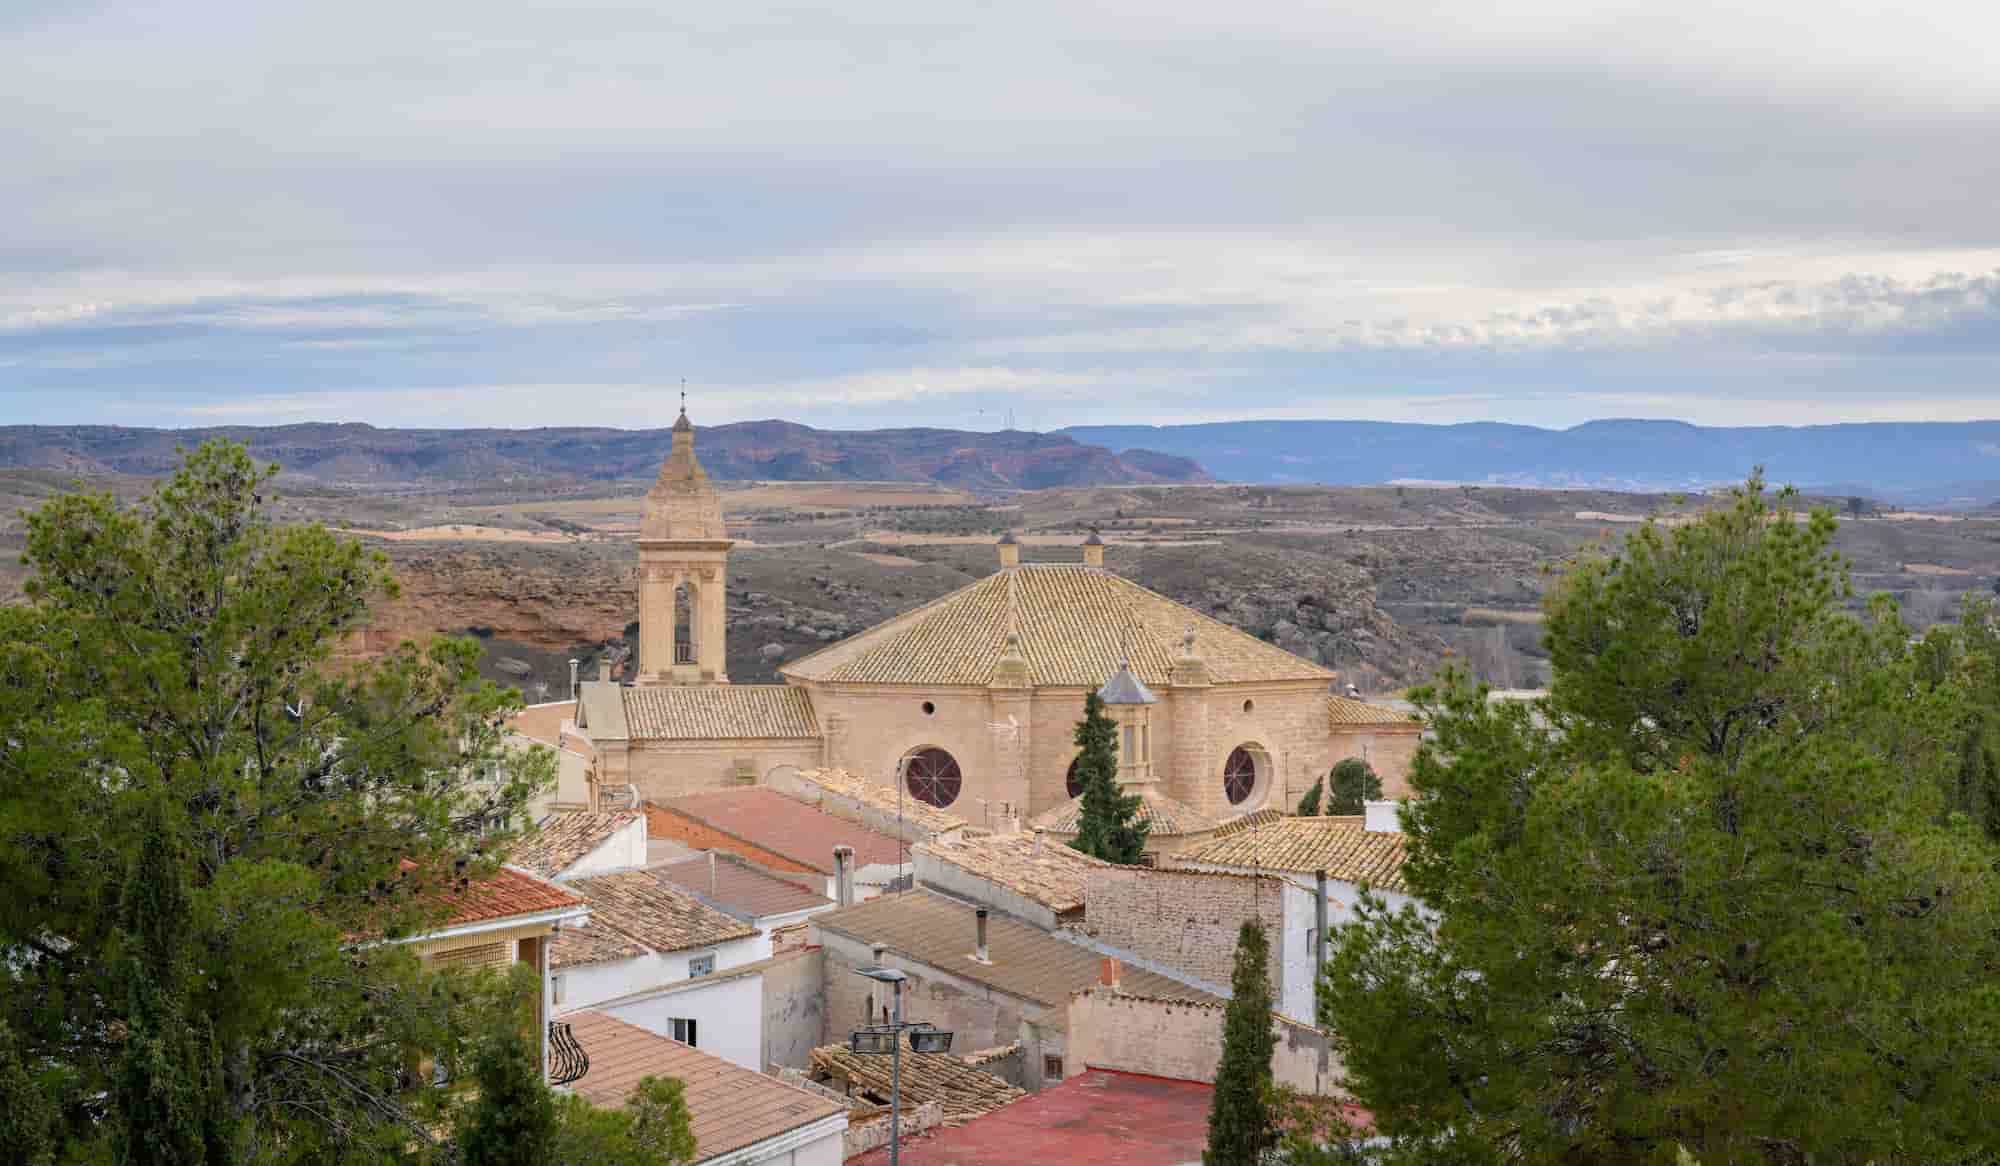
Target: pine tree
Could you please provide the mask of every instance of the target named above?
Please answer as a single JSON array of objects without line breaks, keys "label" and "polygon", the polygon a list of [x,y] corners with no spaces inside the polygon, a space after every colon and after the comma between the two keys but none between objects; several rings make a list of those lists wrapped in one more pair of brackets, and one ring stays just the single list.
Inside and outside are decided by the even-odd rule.
[{"label": "pine tree", "polygon": [[459,1147],[462,1166],[547,1166],[554,1158],[560,1128],[556,1098],[541,1078],[533,1047],[517,1028],[505,1024],[482,1044],[475,1058],[473,1074],[477,1097],[459,1129]]},{"label": "pine tree", "polygon": [[1317,816],[1321,813],[1321,806],[1324,784],[1324,779],[1317,780],[1301,800],[1297,808],[1298,816],[1306,817]]},{"label": "pine tree", "polygon": [[1231,983],[1232,994],[1224,1013],[1223,1048],[1214,1086],[1204,1166],[1258,1166],[1262,1155],[1277,1142],[1272,1067],[1275,1042],[1268,968],[1268,942],[1261,920],[1250,918],[1240,928]]},{"label": "pine tree", "polygon": [[1326,809],[1326,815],[1359,815],[1365,812],[1365,802],[1380,799],[1382,795],[1380,779],[1365,760],[1358,758],[1347,758],[1338,763],[1331,772],[1328,779],[1329,793]]},{"label": "pine tree", "polygon": [[1984,654],[1921,651],[1887,601],[1856,617],[1831,513],[1796,514],[1789,491],[1773,500],[1755,477],[1729,501],[1676,528],[1647,524],[1619,545],[1581,555],[1547,599],[1545,628],[1554,681],[1544,702],[1493,702],[1462,673],[1416,696],[1429,730],[1411,766],[1403,879],[1426,913],[1363,896],[1355,922],[1337,929],[1320,994],[1320,1022],[1334,1034],[1356,1102],[1373,1111],[1393,1162],[1672,1163],[1683,1148],[1698,1162],[1978,1162],[2000,1151],[1992,1110],[2000,1068],[2000,1000],[1991,975],[2000,958],[2000,847],[1952,814]]},{"label": "pine tree", "polygon": [[1137,818],[1143,800],[1137,795],[1122,794],[1117,783],[1117,726],[1104,712],[1104,704],[1096,692],[1086,694],[1085,717],[1075,728],[1074,740],[1081,750],[1075,764],[1082,791],[1077,836],[1069,843],[1073,848],[1109,862],[1130,864],[1141,861],[1150,824]]},{"label": "pine tree", "polygon": [[21,1062],[11,1035],[4,1024],[0,1024],[0,1161],[18,1166],[52,1166],[56,1159],[58,1114],[55,1106],[40,1085]]}]

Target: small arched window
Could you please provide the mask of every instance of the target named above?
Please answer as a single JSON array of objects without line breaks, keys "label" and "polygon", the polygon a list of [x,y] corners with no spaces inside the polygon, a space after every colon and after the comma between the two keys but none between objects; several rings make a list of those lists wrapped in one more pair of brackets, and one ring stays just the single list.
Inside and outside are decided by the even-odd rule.
[{"label": "small arched window", "polygon": [[1072,798],[1080,796],[1083,791],[1083,787],[1079,772],[1080,755],[1070,762],[1066,774],[1066,782],[1065,787],[1067,796]]}]

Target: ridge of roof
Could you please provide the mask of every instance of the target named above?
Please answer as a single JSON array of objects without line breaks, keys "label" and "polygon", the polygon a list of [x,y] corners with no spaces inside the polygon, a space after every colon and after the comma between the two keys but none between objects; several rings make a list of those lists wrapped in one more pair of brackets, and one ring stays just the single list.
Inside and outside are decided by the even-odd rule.
[{"label": "ridge of roof", "polygon": [[1408,890],[1401,873],[1405,855],[1405,836],[1399,833],[1368,831],[1362,817],[1292,817],[1211,839],[1171,857],[1175,866],[1219,866],[1308,874],[1324,868],[1332,878],[1354,883],[1366,882],[1375,888],[1400,892]]}]

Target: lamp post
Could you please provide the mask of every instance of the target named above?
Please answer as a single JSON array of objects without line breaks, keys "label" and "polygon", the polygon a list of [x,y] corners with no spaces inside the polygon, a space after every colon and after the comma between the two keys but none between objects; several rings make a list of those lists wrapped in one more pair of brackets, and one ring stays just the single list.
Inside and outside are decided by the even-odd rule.
[{"label": "lamp post", "polygon": [[901,998],[906,974],[898,969],[882,967],[855,968],[856,975],[892,985],[893,998],[891,1023],[887,1025],[867,1025],[850,1033],[850,1050],[857,1054],[879,1054],[887,1051],[892,1057],[890,1166],[899,1166],[900,1131],[899,1118],[900,1092],[900,1055],[904,1032],[908,1032],[913,1052],[949,1052],[953,1034],[922,1022],[907,1025],[903,1022]]}]

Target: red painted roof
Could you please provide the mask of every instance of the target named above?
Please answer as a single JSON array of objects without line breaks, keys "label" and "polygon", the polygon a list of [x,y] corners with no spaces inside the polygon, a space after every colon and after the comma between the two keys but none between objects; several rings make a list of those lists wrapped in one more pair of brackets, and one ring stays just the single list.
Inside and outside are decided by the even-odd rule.
[{"label": "red painted roof", "polygon": [[826,874],[833,874],[832,847],[844,844],[854,848],[857,865],[898,864],[900,853],[898,839],[823,811],[765,787],[744,787],[685,795],[654,804]]},{"label": "red painted roof", "polygon": [[446,897],[453,910],[444,926],[455,927],[495,919],[534,914],[557,909],[583,905],[584,900],[561,887],[523,872],[503,867],[490,877],[449,893]]},{"label": "red painted roof", "polygon": [[[1213,1087],[1200,1083],[1093,1069],[954,1128],[944,1128],[904,1141],[900,1157],[905,1166],[1017,1166],[1022,1163],[1089,1163],[1095,1166],[1177,1166],[1202,1160]],[[862,1166],[886,1166],[890,1155],[886,1146],[849,1160]]]}]

